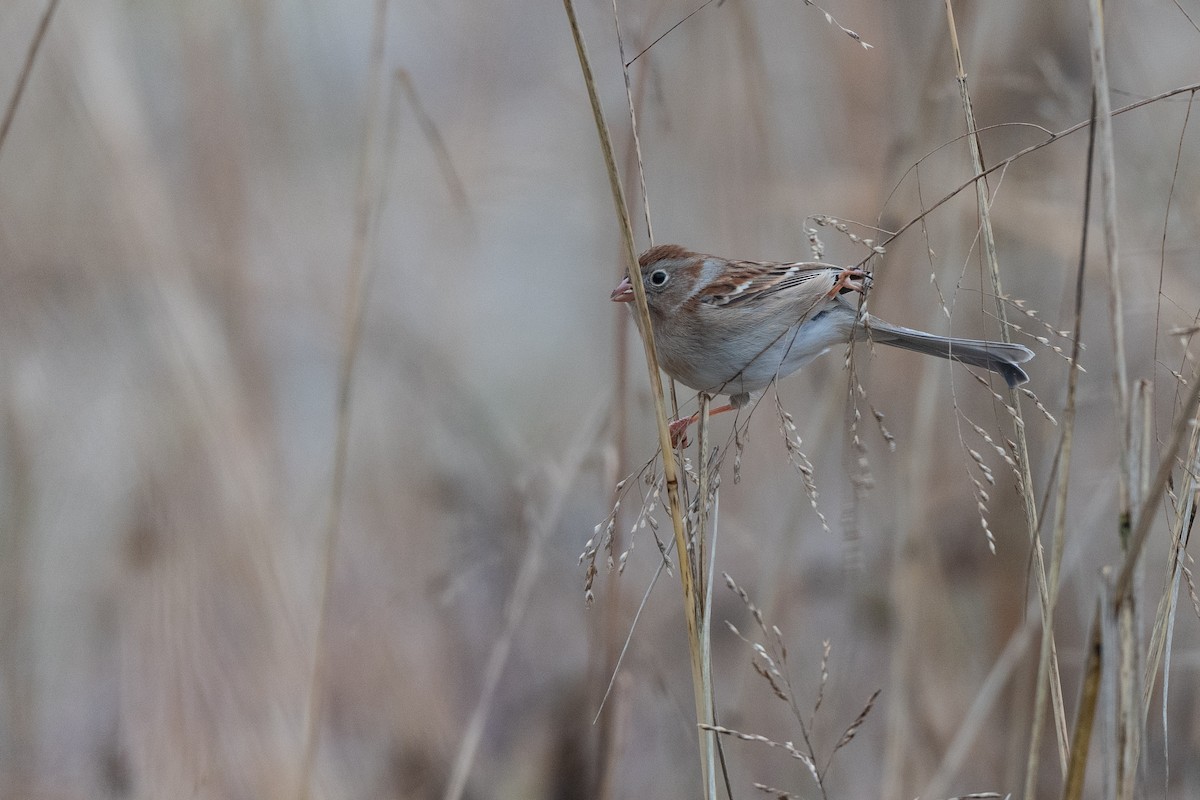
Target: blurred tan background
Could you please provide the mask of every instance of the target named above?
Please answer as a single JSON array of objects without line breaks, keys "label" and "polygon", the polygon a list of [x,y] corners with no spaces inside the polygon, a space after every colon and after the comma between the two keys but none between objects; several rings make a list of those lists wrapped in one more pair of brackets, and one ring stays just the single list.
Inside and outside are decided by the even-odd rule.
[{"label": "blurred tan background", "polygon": [[[4,798],[280,798],[297,796],[324,560],[358,172],[369,108],[373,3],[95,2],[58,8],[0,158],[0,792]],[[377,145],[365,323],[353,386],[346,488],[322,644],[320,736],[310,786],[319,798],[423,798],[443,795],[523,569],[528,588],[469,774],[467,798],[692,797],[699,791],[690,680],[677,579],[664,576],[651,596],[601,726],[592,726],[614,647],[624,635],[659,558],[649,530],[640,531],[623,577],[598,576],[595,605],[585,606],[580,551],[612,506],[615,480],[652,456],[656,444],[640,346],[632,332],[619,359],[617,331],[629,318],[607,299],[623,268],[607,184],[566,19],[558,3],[395,0],[387,10]],[[1013,434],[1006,413],[963,369],[900,352],[858,352],[873,489],[855,504],[850,487],[844,358],[834,352],[779,387],[814,465],[825,532],[788,460],[770,397],[756,413],[737,485],[727,461],[716,559],[782,629],[802,709],[816,700],[823,640],[833,647],[813,744],[825,756],[876,688],[884,691],[853,743],[837,752],[826,780],[830,798],[946,797],[973,791],[1021,792],[1038,636],[1028,537],[1009,471],[954,408],[1002,441]],[[656,240],[746,259],[807,259],[806,216],[819,213],[895,229],[970,176],[964,143],[942,148],[890,194],[910,165],[964,131],[943,4],[840,2],[828,10],[875,47],[866,51],[799,1],[733,0],[698,12],[632,66]],[[1170,422],[1183,349],[1168,331],[1191,323],[1200,305],[1197,132],[1186,94],[1119,117],[1115,125],[1130,374],[1155,382],[1160,437]],[[965,3],[955,5],[979,125],[1025,122],[1056,132],[1088,117],[1091,90],[1085,3]],[[1079,427],[1057,638],[1070,720],[1101,566],[1119,562],[1114,518],[1116,438],[1102,238],[1090,239]],[[1070,329],[1087,137],[1079,133],[1016,163],[991,185],[1005,288],[1058,330]],[[998,333],[979,261],[974,193],[965,192],[895,243],[876,268],[872,310],[898,324],[975,337]],[[1114,107],[1197,80],[1200,34],[1170,2],[1108,4]],[[1200,796],[1200,627],[1185,595],[1175,628],[1166,741],[1154,710],[1145,749],[1144,797]],[[750,667],[750,649],[720,626],[714,636],[719,712],[727,725],[782,741],[799,739],[795,721]],[[610,4],[585,0],[578,7],[618,151],[629,165],[630,132]],[[807,770],[778,749],[726,740],[735,797],[760,796],[752,782],[819,797]],[[0,94],[7,103],[45,3],[16,0],[0,7]],[[699,3],[619,3],[629,58]],[[1066,361],[1025,337],[1037,351],[1030,388],[1056,417],[1065,398]],[[1043,495],[1060,432],[1026,399],[1033,477]],[[999,479],[987,512],[998,550],[990,555],[976,506],[967,447],[985,452]],[[984,135],[989,163],[1045,137],[1026,125]],[[1165,521],[1149,545],[1144,580],[1158,597],[1166,551]],[[850,263],[866,253],[831,228],[820,229],[828,260]],[[750,630],[742,601],[718,585],[713,616]],[[1049,796],[1062,784],[1050,730],[1045,731],[1041,785]],[[881,411],[898,447],[890,453],[868,410]],[[998,681],[993,701],[969,715],[990,674]],[[617,526],[627,530],[639,503],[635,486]],[[955,313],[943,315],[930,274]],[[390,76],[403,68],[416,95]],[[622,367],[630,389],[613,397]]]}]

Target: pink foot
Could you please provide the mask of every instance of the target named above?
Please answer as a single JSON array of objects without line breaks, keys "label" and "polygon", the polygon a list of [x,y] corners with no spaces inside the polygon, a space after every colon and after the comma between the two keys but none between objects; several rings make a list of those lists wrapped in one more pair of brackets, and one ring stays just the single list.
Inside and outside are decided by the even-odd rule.
[{"label": "pink foot", "polygon": [[691,444],[687,434],[688,427],[696,421],[697,416],[692,416],[670,422],[669,428],[671,443],[672,447],[687,447]]},{"label": "pink foot", "polygon": [[[701,414],[697,412],[689,417],[673,421],[669,425],[669,429],[672,447],[687,447],[691,444],[687,436],[687,429],[699,420]],[[728,404],[709,411],[710,417],[731,411],[737,408],[732,404]]]},{"label": "pink foot", "polygon": [[863,270],[855,268],[842,269],[838,275],[833,288],[829,291],[828,296],[833,297],[842,292],[847,291],[856,291],[860,293],[864,293],[864,284],[869,276]]}]

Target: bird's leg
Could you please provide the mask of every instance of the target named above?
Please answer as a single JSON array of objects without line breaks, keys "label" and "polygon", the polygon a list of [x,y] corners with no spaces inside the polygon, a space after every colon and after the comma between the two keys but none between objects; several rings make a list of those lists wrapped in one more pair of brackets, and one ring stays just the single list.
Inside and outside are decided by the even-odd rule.
[{"label": "bird's leg", "polygon": [[834,286],[828,293],[828,297],[833,297],[840,293],[848,291],[856,291],[860,293],[864,293],[864,285],[869,276],[863,270],[855,268],[847,268],[841,271],[836,278]]},{"label": "bird's leg", "polygon": [[[698,411],[696,414],[671,422],[669,427],[672,447],[686,447],[691,443],[687,436],[687,429],[699,420],[700,415]],[[728,404],[715,409],[710,409],[709,417],[736,409],[736,405]]]}]

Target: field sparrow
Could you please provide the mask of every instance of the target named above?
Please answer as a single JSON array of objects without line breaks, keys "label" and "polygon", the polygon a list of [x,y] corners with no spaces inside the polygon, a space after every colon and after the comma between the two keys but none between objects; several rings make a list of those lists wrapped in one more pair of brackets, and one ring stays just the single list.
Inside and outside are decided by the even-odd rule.
[{"label": "field sparrow", "polygon": [[[1011,388],[1029,379],[1019,364],[1033,358],[1032,350],[1017,344],[946,337],[889,324],[858,309],[843,296],[854,291],[862,293],[869,278],[863,271],[814,262],[770,263],[732,260],[696,253],[677,245],[657,245],[638,258],[662,370],[681,383],[710,395],[729,394],[730,405],[717,411],[744,406],[753,392],[766,388],[774,379],[788,376],[835,345],[867,340],[960,362],[999,373]],[[631,302],[635,294],[627,276],[610,295],[614,302]],[[691,420],[681,420],[673,425],[673,433],[680,436]]]}]

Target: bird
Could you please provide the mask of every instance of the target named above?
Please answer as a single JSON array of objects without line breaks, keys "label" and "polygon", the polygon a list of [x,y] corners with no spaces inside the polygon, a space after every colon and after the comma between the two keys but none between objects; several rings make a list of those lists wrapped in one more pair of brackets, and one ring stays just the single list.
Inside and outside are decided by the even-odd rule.
[{"label": "bird", "polygon": [[[1021,364],[1032,359],[1035,353],[1020,344],[943,336],[888,323],[859,309],[847,296],[865,293],[871,278],[864,270],[817,262],[764,262],[728,259],[696,252],[675,244],[654,245],[639,256],[639,269],[647,300],[656,349],[662,369],[675,380],[708,396],[729,395],[729,404],[710,413],[718,413],[746,406],[752,394],[791,374],[838,344],[868,341],[952,360],[998,373],[1011,388],[1029,381]],[[611,301],[629,303],[635,296],[628,274],[611,293]],[[672,437],[686,437],[686,429],[696,416],[672,423]]]}]

